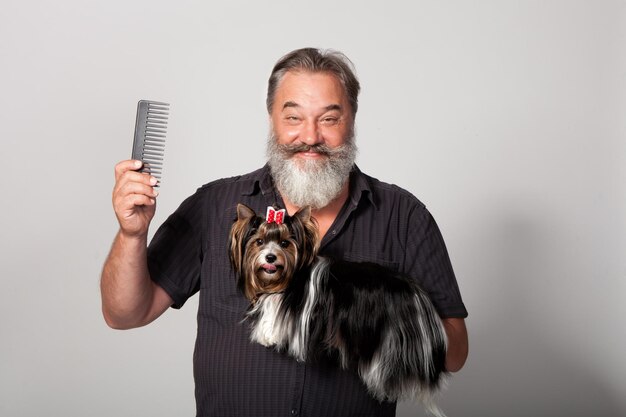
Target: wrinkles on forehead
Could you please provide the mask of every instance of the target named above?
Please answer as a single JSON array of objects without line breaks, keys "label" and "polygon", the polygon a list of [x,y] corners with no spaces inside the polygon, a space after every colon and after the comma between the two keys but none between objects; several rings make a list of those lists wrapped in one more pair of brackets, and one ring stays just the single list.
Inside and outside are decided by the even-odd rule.
[{"label": "wrinkles on forehead", "polygon": [[[301,105],[296,102],[289,100],[284,103],[282,107],[283,110],[287,108],[298,108],[302,107]],[[343,107],[339,104],[331,104],[326,106],[322,109],[325,111],[334,111],[332,110],[342,111]]]}]

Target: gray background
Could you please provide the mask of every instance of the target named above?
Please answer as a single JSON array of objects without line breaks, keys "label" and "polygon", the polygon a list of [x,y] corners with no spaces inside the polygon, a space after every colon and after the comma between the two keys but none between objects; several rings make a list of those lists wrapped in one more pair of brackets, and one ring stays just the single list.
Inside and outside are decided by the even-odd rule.
[{"label": "gray background", "polygon": [[[346,52],[356,65],[363,88],[357,120],[360,167],[372,175],[407,188],[429,206],[443,231],[468,309],[471,353],[465,369],[454,377],[441,404],[450,416],[626,416],[625,312],[626,232],[626,4],[622,1],[377,1],[249,1],[218,2],[162,1],[2,1],[0,16],[0,155],[2,200],[0,222],[0,416],[193,416],[194,410],[191,358],[195,334],[195,298],[181,311],[171,311],[147,328],[124,332],[107,329],[100,315],[99,272],[117,227],[110,203],[114,164],[130,155],[136,100],[143,98],[172,102],[165,175],[154,227],[203,182],[255,169],[263,163],[267,118],[264,108],[265,83],[274,62],[285,52],[303,46],[332,47]],[[400,404],[398,416],[424,415],[418,405]]]}]

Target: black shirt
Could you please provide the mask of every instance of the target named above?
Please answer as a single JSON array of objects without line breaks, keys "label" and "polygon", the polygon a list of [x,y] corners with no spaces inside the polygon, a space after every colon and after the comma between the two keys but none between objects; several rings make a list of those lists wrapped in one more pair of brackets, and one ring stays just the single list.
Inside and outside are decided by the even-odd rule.
[{"label": "black shirt", "polygon": [[[369,396],[357,375],[327,364],[303,364],[273,350],[250,342],[246,325],[241,323],[249,302],[237,289],[228,254],[228,237],[230,228],[236,217],[237,203],[246,204],[258,213],[264,213],[268,205],[285,206],[275,189],[267,166],[249,174],[216,181],[205,185],[183,202],[158,230],[149,246],[148,259],[151,278],[171,296],[174,308],[181,308],[187,299],[199,291],[198,331],[194,355],[194,375],[196,386],[197,416],[255,416],[395,416],[395,403],[381,403]],[[428,292],[442,317],[463,317],[467,316],[443,240],[435,221],[422,203],[409,193],[396,186],[383,183],[362,173],[356,168],[352,171],[349,198],[335,221],[321,242],[320,254],[346,260],[375,262],[415,277]]]}]

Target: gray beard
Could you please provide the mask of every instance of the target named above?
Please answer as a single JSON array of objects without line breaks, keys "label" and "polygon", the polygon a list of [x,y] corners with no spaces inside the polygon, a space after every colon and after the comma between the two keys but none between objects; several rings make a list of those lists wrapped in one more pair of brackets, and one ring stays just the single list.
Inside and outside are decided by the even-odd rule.
[{"label": "gray beard", "polygon": [[[343,145],[335,148],[331,148],[323,144],[310,146],[301,144],[293,145],[280,145],[273,131],[267,142],[267,152],[268,162],[272,176],[281,195],[297,207],[311,206],[312,210],[325,207],[338,197],[344,185],[348,180],[356,158],[357,150],[353,133],[348,137]],[[298,152],[312,150],[327,156],[318,160],[294,160],[293,155]]]}]

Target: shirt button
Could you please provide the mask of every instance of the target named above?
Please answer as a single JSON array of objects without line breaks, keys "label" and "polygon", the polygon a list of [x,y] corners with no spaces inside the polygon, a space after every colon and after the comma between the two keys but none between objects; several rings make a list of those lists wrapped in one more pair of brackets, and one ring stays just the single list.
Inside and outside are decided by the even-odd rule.
[{"label": "shirt button", "polygon": [[332,232],[332,235],[336,235],[337,234],[336,230],[332,230],[331,234]]},{"label": "shirt button", "polygon": [[296,409],[292,409],[291,411],[291,415],[295,416],[298,415],[298,410]]}]

